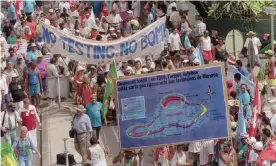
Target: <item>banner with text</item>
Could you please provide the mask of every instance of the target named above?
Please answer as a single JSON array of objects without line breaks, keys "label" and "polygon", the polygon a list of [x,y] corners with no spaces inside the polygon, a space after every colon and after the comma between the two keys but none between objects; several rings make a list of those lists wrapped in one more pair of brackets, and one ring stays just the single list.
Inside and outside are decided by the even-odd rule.
[{"label": "banner with text", "polygon": [[115,81],[119,119],[120,139],[120,145],[122,149],[137,148],[152,146],[156,146],[181,143],[195,141],[229,137],[227,111],[225,92],[225,85],[224,70],[221,64],[215,64],[211,66],[197,67],[193,69],[183,69],[175,71],[170,71],[170,73],[159,73],[137,77],[117,79]]},{"label": "banner with text", "polygon": [[97,64],[112,63],[114,58],[117,61],[124,61],[147,55],[152,55],[154,52],[159,51],[163,48],[164,44],[165,34],[165,22],[167,18],[163,17],[145,28],[132,35],[128,37],[116,40],[108,41],[99,41],[88,39],[86,39],[72,35],[67,34],[49,25],[43,24],[43,39],[46,44],[50,45],[49,49],[54,53],[58,53],[66,56],[69,58],[74,60],[91,64]]}]

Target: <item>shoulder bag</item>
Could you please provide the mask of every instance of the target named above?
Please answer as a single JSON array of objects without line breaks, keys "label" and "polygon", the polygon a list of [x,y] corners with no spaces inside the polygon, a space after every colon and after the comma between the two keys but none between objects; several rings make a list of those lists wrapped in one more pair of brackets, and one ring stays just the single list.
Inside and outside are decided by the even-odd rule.
[{"label": "shoulder bag", "polygon": [[[69,136],[70,138],[74,138],[76,133],[76,130],[72,127],[69,131]],[[73,118],[72,123],[73,125],[73,122],[76,116],[76,113]]]},{"label": "shoulder bag", "polygon": [[[3,127],[6,114],[6,111],[5,111],[2,122],[1,127]],[[1,136],[2,138],[5,134],[6,133],[2,131],[2,128],[1,131]]]}]

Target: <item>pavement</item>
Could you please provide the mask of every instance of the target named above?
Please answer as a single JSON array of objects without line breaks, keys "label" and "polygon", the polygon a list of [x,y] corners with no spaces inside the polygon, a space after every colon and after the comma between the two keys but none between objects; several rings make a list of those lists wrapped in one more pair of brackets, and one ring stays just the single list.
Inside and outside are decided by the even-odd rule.
[{"label": "pavement", "polygon": [[[81,161],[81,157],[76,151],[74,147],[74,141],[71,137],[70,139],[68,133],[71,127],[70,123],[74,114],[73,112],[68,109],[64,108],[60,108],[57,106],[54,108],[45,109],[43,114],[42,112],[42,150],[43,148],[42,154],[43,158],[42,159],[42,166],[59,166],[56,163],[56,155],[65,151],[63,138],[68,138],[66,145],[67,151],[71,154],[73,154],[77,163],[76,166],[80,166]],[[99,141],[104,144],[110,149],[110,153],[113,158],[118,154],[120,150],[119,139],[119,131],[117,126],[113,125],[103,126],[101,130],[100,135]],[[143,149],[144,153],[144,165],[152,165],[151,148]],[[68,105],[72,108],[71,103],[62,103],[62,106]],[[121,165],[119,163],[113,166]]]}]

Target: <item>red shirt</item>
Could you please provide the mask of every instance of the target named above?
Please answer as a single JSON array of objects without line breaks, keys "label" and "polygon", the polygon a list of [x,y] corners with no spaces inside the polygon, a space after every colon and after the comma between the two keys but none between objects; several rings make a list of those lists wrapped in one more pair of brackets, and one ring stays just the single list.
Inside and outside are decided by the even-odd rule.
[{"label": "red shirt", "polygon": [[91,88],[90,85],[84,84],[82,84],[78,90],[78,95],[81,96],[83,101],[82,102],[82,103],[84,106],[91,102],[92,98],[91,100],[91,95],[95,93],[94,89]]},{"label": "red shirt", "polygon": [[36,123],[35,110],[33,109],[23,112],[21,112],[22,124],[22,125],[27,127],[28,131],[30,131],[34,129],[36,129]]},{"label": "red shirt", "polygon": [[27,25],[30,29],[32,38],[35,37],[36,37],[36,23],[34,21],[30,22],[27,21],[26,23],[26,27]]}]

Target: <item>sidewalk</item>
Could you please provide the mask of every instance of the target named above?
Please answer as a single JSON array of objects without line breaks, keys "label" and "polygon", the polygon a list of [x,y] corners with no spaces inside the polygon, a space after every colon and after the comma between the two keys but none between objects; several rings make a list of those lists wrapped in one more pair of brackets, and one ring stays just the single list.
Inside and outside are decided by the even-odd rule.
[{"label": "sidewalk", "polygon": [[68,133],[71,127],[70,123],[73,115],[69,110],[63,109],[59,110],[57,107],[57,109],[53,109],[47,110],[46,111],[42,116],[43,122],[43,136],[42,134],[43,142],[42,149],[43,149],[42,153],[43,157],[42,162],[43,162],[43,166],[58,166],[58,164],[56,164],[56,155],[60,153],[64,153],[64,143],[62,139],[64,138],[68,138],[67,143],[67,151],[71,154],[73,154],[77,163],[76,166],[80,166],[81,161],[81,157],[76,151],[74,147],[74,141],[71,137],[70,139]]}]

